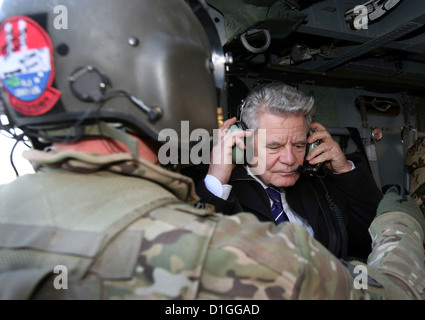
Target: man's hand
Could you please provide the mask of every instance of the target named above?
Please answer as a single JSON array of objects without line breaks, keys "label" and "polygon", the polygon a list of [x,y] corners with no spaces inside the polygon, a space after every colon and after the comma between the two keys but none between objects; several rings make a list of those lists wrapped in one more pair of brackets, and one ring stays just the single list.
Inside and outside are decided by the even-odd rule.
[{"label": "man's hand", "polygon": [[223,185],[228,183],[232,172],[236,165],[232,163],[232,148],[236,145],[243,150],[246,148],[243,139],[251,135],[251,132],[242,130],[229,131],[230,126],[236,122],[236,118],[234,116],[233,118],[226,120],[220,129],[218,138],[212,150],[211,157],[211,162],[209,167],[208,174],[215,176]]},{"label": "man's hand", "polygon": [[311,128],[316,131],[308,138],[307,143],[311,144],[319,139],[321,141],[320,145],[313,149],[310,153],[305,159],[312,165],[318,164],[323,162],[326,167],[333,172],[338,174],[348,172],[352,170],[352,165],[348,161],[340,147],[338,143],[334,141],[332,137],[325,127],[318,123],[312,123]]}]

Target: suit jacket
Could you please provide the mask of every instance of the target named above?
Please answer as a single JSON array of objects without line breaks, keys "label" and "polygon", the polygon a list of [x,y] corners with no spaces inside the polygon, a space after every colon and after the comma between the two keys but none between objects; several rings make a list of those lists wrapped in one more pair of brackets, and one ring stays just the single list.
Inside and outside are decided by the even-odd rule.
[{"label": "suit jacket", "polygon": [[[356,165],[356,169],[346,173],[337,175],[329,172],[322,178],[301,176],[294,186],[286,188],[286,200],[293,211],[308,221],[314,232],[317,239],[335,255],[341,257],[344,251],[350,257],[361,259],[366,259],[371,250],[371,240],[368,229],[376,213],[377,206],[382,198],[382,193],[376,184],[366,161],[360,154],[354,153],[346,157]],[[197,192],[202,201],[215,205],[216,211],[226,214],[234,214],[240,212],[250,212],[256,215],[260,221],[274,221],[271,211],[268,195],[260,184],[248,174],[243,166],[239,165],[234,170],[229,182],[233,187],[228,199],[224,200],[212,194],[206,187],[203,180],[204,175],[198,173],[197,177],[192,175],[197,185]]]}]

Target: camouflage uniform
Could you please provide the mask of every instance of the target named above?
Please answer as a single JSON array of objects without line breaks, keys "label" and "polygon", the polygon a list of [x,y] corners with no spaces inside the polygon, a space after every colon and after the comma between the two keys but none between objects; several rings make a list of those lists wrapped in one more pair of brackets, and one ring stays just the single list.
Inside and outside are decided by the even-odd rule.
[{"label": "camouflage uniform", "polygon": [[409,173],[410,182],[409,189],[410,194],[416,201],[422,210],[425,214],[425,138],[421,138],[416,140],[414,144],[410,147],[406,154],[405,159],[405,165]]},{"label": "camouflage uniform", "polygon": [[[30,151],[25,156],[41,169],[36,174],[24,176],[7,185],[0,186],[0,249],[0,298],[66,299],[70,298],[87,299],[95,298],[108,299],[415,299],[422,299],[425,279],[424,260],[422,246],[425,226],[415,218],[402,212],[388,212],[375,219],[370,228],[374,248],[367,267],[359,262],[348,263],[339,261],[297,224],[285,223],[276,226],[272,223],[259,223],[253,215],[243,213],[232,216],[224,216],[208,208],[199,208],[193,182],[185,176],[164,169],[141,159],[135,160],[126,154],[101,155],[73,152],[52,152]],[[57,265],[66,267],[67,281],[57,282],[58,277],[66,274],[53,271]],[[68,290],[58,289],[58,284],[68,286]],[[364,275],[368,276],[358,283],[356,279]],[[404,211],[396,205],[395,210]]]}]

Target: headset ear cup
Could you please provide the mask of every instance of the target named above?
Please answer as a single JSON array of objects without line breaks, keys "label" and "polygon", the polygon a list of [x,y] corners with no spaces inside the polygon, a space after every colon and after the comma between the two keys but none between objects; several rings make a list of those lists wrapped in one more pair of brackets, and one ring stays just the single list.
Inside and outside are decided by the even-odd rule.
[{"label": "headset ear cup", "polygon": [[244,130],[247,131],[249,130],[252,132],[251,136],[245,138],[244,141],[246,148],[244,151],[244,165],[252,164],[252,160],[254,156],[254,130],[251,130],[248,127],[241,119],[239,122],[240,127]]},{"label": "headset ear cup", "polygon": [[244,163],[245,165],[252,164],[252,162],[254,155],[254,130],[250,130],[252,134],[249,137],[245,138],[245,145],[246,147],[245,152]]},{"label": "headset ear cup", "polygon": [[[237,146],[234,146],[232,152],[232,163],[236,164],[240,164],[247,165],[251,160],[253,156],[253,135],[249,136],[251,137],[245,138],[244,139],[244,143],[246,147],[245,151]],[[237,130],[241,130],[245,131],[249,129],[247,128],[246,124],[242,121],[237,121],[236,123],[232,125],[229,129],[231,131]]]},{"label": "headset ear cup", "polygon": [[[244,150],[243,150],[236,145],[235,145],[232,150],[232,163],[237,164],[244,164],[245,160],[245,154]],[[241,126],[240,121],[237,121],[236,123],[230,126],[229,131],[242,130],[244,130],[242,124]]]}]

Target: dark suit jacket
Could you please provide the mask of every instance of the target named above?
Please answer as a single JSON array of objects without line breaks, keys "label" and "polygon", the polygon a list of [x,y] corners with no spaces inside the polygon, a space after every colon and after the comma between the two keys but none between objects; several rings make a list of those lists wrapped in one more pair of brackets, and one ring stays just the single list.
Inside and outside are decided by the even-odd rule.
[{"label": "dark suit jacket", "polygon": [[[289,205],[295,213],[307,220],[315,233],[315,238],[337,256],[341,256],[344,245],[343,239],[347,240],[346,245],[348,257],[366,259],[371,250],[371,240],[368,229],[376,213],[377,206],[382,198],[382,194],[375,182],[367,164],[362,156],[358,154],[346,155],[356,165],[356,169],[350,172],[338,175],[328,172],[321,182],[318,177],[301,177],[293,187],[286,188],[286,198]],[[206,187],[203,180],[205,174],[192,175],[197,185],[197,192],[202,201],[215,205],[216,211],[226,214],[234,214],[240,212],[250,212],[256,215],[260,221],[274,221],[271,211],[269,199],[263,187],[254,179],[248,175],[244,167],[239,165],[235,169],[229,182],[233,187],[227,201],[213,195]],[[339,210],[341,218],[340,224],[344,230],[341,231],[335,210]],[[326,199],[326,189],[336,207]]]}]

